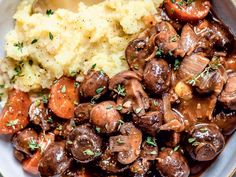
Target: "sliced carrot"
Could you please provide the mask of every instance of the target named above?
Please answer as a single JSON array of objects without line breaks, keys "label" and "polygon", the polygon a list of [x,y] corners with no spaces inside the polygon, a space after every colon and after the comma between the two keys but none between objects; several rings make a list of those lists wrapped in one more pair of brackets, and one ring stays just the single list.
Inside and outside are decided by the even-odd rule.
[{"label": "sliced carrot", "polygon": [[211,6],[209,0],[198,0],[192,1],[174,0],[164,0],[164,5],[167,12],[169,16],[178,20],[185,22],[194,22],[202,19],[206,17],[210,10]]},{"label": "sliced carrot", "polygon": [[49,102],[49,107],[53,112],[53,113],[59,117],[66,119],[70,119],[74,117],[74,114],[75,102],[78,102],[78,90],[75,85],[75,81],[73,79],[65,77],[62,77],[52,86],[51,91]]},{"label": "sliced carrot", "polygon": [[15,133],[20,130],[24,128],[28,125],[29,121],[28,116],[28,112],[31,102],[31,101],[28,94],[20,91],[18,90],[13,90],[9,92],[9,95],[8,100],[2,111],[0,115],[0,134],[11,134]]},{"label": "sliced carrot", "polygon": [[41,156],[42,156],[40,151],[37,151],[31,158],[27,159],[23,162],[23,169],[29,173],[34,174],[34,175],[38,174],[38,168],[39,162],[41,158]]},{"label": "sliced carrot", "polygon": [[38,169],[39,163],[41,159],[42,155],[42,152],[46,150],[49,145],[53,142],[54,142],[55,138],[56,137],[52,134],[48,134],[44,136],[42,135],[41,134],[40,141],[40,150],[39,150],[30,158],[26,159],[23,163],[23,169],[29,173],[34,174],[34,175],[38,174]]}]

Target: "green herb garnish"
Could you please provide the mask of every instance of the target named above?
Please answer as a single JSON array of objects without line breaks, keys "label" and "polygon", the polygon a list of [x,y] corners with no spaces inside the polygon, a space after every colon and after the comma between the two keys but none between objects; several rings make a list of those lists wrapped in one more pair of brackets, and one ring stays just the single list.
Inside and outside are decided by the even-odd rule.
[{"label": "green herb garnish", "polygon": [[61,89],[61,93],[64,93],[62,94],[66,93],[66,86],[64,84]]},{"label": "green herb garnish", "polygon": [[146,140],[146,143],[149,145],[156,147],[157,145],[154,139],[153,138],[148,136]]},{"label": "green herb garnish", "polygon": [[103,92],[106,87],[104,85],[103,87],[99,87],[96,91],[97,94],[99,94]]},{"label": "green herb garnish", "polygon": [[33,39],[35,40],[32,40],[31,44],[34,44],[38,42],[38,39]]},{"label": "green herb garnish", "polygon": [[117,94],[122,96],[126,96],[126,92],[124,86],[123,86],[120,84],[118,84],[115,90],[114,88],[114,90]]},{"label": "green herb garnish", "polygon": [[94,156],[95,154],[92,150],[88,149],[87,149],[84,151],[83,152],[85,155]]},{"label": "green herb garnish", "polygon": [[45,14],[49,16],[55,14],[53,13],[55,12],[50,9],[49,9],[45,12],[47,13]]},{"label": "green herb garnish", "polygon": [[50,31],[49,34],[49,39],[52,40],[54,39],[54,37],[52,33]]},{"label": "green herb garnish", "polygon": [[18,124],[19,120],[17,119],[9,121],[6,125],[8,127],[13,127],[11,128],[15,129],[15,126]]},{"label": "green herb garnish", "polygon": [[20,43],[20,42],[16,43],[15,42],[14,46],[17,47],[18,50],[22,52],[22,50],[24,46],[23,42]]}]

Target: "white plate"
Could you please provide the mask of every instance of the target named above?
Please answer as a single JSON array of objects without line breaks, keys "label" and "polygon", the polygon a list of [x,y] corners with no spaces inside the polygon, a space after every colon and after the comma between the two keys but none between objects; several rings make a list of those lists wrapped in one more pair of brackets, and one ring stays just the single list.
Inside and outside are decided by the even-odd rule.
[{"label": "white plate", "polygon": [[[201,177],[227,177],[231,176],[233,172],[236,168],[236,132],[230,139],[227,144],[224,150],[214,163],[208,169]],[[0,136],[0,171],[4,177],[33,177],[30,175],[25,173],[22,169],[20,164],[14,159],[12,150],[13,151],[11,143],[9,143],[9,137]],[[14,14],[17,3],[20,0],[0,0],[0,28],[1,26],[0,33],[0,57],[4,57],[4,37],[7,32],[11,29],[13,25],[13,21],[12,16]]]}]

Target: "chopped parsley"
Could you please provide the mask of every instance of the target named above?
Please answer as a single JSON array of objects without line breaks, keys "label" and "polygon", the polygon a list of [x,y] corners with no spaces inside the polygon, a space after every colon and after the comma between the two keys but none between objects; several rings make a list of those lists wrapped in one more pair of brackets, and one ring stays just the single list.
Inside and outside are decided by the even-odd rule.
[{"label": "chopped parsley", "polygon": [[56,129],[60,131],[63,129],[63,128],[61,124],[58,124]]},{"label": "chopped parsley", "polygon": [[152,151],[148,154],[154,155],[157,155],[157,151]]},{"label": "chopped parsley", "polygon": [[84,151],[83,152],[85,155],[94,156],[95,154],[92,150],[88,149],[87,149]]},{"label": "chopped parsley", "polygon": [[66,86],[64,84],[61,89],[61,93],[64,93],[62,94],[66,93]]},{"label": "chopped parsley", "polygon": [[14,69],[15,74],[13,76],[10,80],[11,83],[14,83],[16,79],[16,77],[21,77],[25,76],[22,74],[22,70],[24,66],[24,62],[22,61],[21,60],[17,66],[16,64],[16,67]]},{"label": "chopped parsley", "polygon": [[97,133],[100,133],[101,132],[101,128],[99,127],[97,127],[95,128]]},{"label": "chopped parsley", "polygon": [[142,111],[142,108],[137,108],[136,110],[135,108],[135,113],[138,114]]},{"label": "chopped parsley", "polygon": [[38,107],[40,106],[41,102],[39,99],[35,101],[35,106]]},{"label": "chopped parsley", "polygon": [[78,82],[75,82],[74,85],[75,89],[76,88],[80,85]]},{"label": "chopped parsley", "polygon": [[22,52],[22,50],[24,46],[23,42],[20,43],[20,42],[16,43],[15,42],[14,46],[17,47],[18,50]]},{"label": "chopped parsley", "polygon": [[200,131],[203,133],[207,132],[208,130],[205,126],[204,128],[200,128]]},{"label": "chopped parsley", "polygon": [[35,141],[37,140],[31,139],[30,140],[28,144],[31,151],[35,151],[35,150],[40,148],[39,144]]},{"label": "chopped parsley", "polygon": [[156,56],[159,57],[163,54],[163,50],[162,50],[158,48],[156,52]]},{"label": "chopped parsley", "polygon": [[179,35],[174,35],[169,38],[170,42],[176,42],[179,37]]},{"label": "chopped parsley", "polygon": [[146,140],[146,143],[149,145],[156,147],[157,145],[155,141],[152,137],[148,136]]},{"label": "chopped parsley", "polygon": [[15,126],[18,124],[19,120],[17,119],[9,121],[6,125],[8,127],[13,127],[11,128],[15,129]]},{"label": "chopped parsley", "polygon": [[99,87],[96,91],[97,94],[101,94],[104,90],[106,87],[104,85],[103,87]]},{"label": "chopped parsley", "polygon": [[114,88],[114,90],[117,94],[122,96],[126,96],[126,92],[124,86],[123,86],[120,84],[118,84],[115,90]]},{"label": "chopped parsley", "polygon": [[42,102],[45,104],[49,103],[48,102],[48,96],[47,95],[43,95],[42,98]]},{"label": "chopped parsley", "polygon": [[124,108],[123,107],[122,105],[118,105],[116,108],[116,110],[120,111]]},{"label": "chopped parsley", "polygon": [[119,120],[119,122],[122,126],[125,122],[123,120]]},{"label": "chopped parsley", "polygon": [[47,13],[45,14],[49,16],[55,14],[53,13],[55,12],[50,9],[49,9],[45,12]]},{"label": "chopped parsley", "polygon": [[53,120],[51,116],[50,116],[47,121],[49,123],[53,123]]},{"label": "chopped parsley", "polygon": [[54,37],[52,33],[50,31],[49,34],[49,39],[52,40],[54,39]]},{"label": "chopped parsley", "polygon": [[196,141],[196,138],[189,138],[188,141],[190,143],[192,143]]},{"label": "chopped parsley", "polygon": [[158,103],[155,99],[153,102],[153,106],[158,106]]},{"label": "chopped parsley", "polygon": [[179,69],[180,65],[180,61],[177,59],[175,59],[174,67],[174,71],[177,71]]},{"label": "chopped parsley", "polygon": [[111,105],[109,105],[105,108],[108,109],[112,109],[114,107]]},{"label": "chopped parsley", "polygon": [[31,44],[34,44],[38,42],[38,39],[33,39],[35,40],[32,40]]},{"label": "chopped parsley", "polygon": [[2,84],[1,83],[0,88],[4,88],[5,86],[6,85]]},{"label": "chopped parsley", "polygon": [[77,71],[71,71],[70,74],[71,77],[75,77],[77,75]]},{"label": "chopped parsley", "polygon": [[73,143],[73,142],[69,140],[68,139],[67,144],[72,145]]},{"label": "chopped parsley", "polygon": [[124,140],[119,139],[121,138],[118,138],[117,143],[120,144],[124,144],[125,143]]},{"label": "chopped parsley", "polygon": [[91,69],[95,69],[96,65],[96,63],[92,65]]},{"label": "chopped parsley", "polygon": [[178,151],[180,147],[179,145],[177,146],[172,150],[177,151]]},{"label": "chopped parsley", "polygon": [[100,70],[99,73],[99,75],[104,76],[105,74],[106,73],[102,70]]}]

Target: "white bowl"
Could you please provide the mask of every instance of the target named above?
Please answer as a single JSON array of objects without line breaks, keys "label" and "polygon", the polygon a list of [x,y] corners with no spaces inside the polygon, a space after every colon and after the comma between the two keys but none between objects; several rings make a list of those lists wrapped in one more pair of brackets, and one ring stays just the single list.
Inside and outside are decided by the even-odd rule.
[{"label": "white bowl", "polygon": [[[232,176],[236,168],[236,132],[230,139],[227,143],[227,145],[224,150],[221,154],[209,168],[203,173],[201,177],[228,177]],[[21,165],[16,160],[13,156],[13,150],[12,146],[10,142],[10,137],[0,136],[0,171],[4,177],[31,177],[33,176],[26,173],[22,170]],[[12,17],[15,11],[17,3],[20,1],[18,0],[0,0],[0,25],[1,29],[0,30],[0,58],[4,57],[4,36],[13,26],[14,21],[13,21]]]}]

